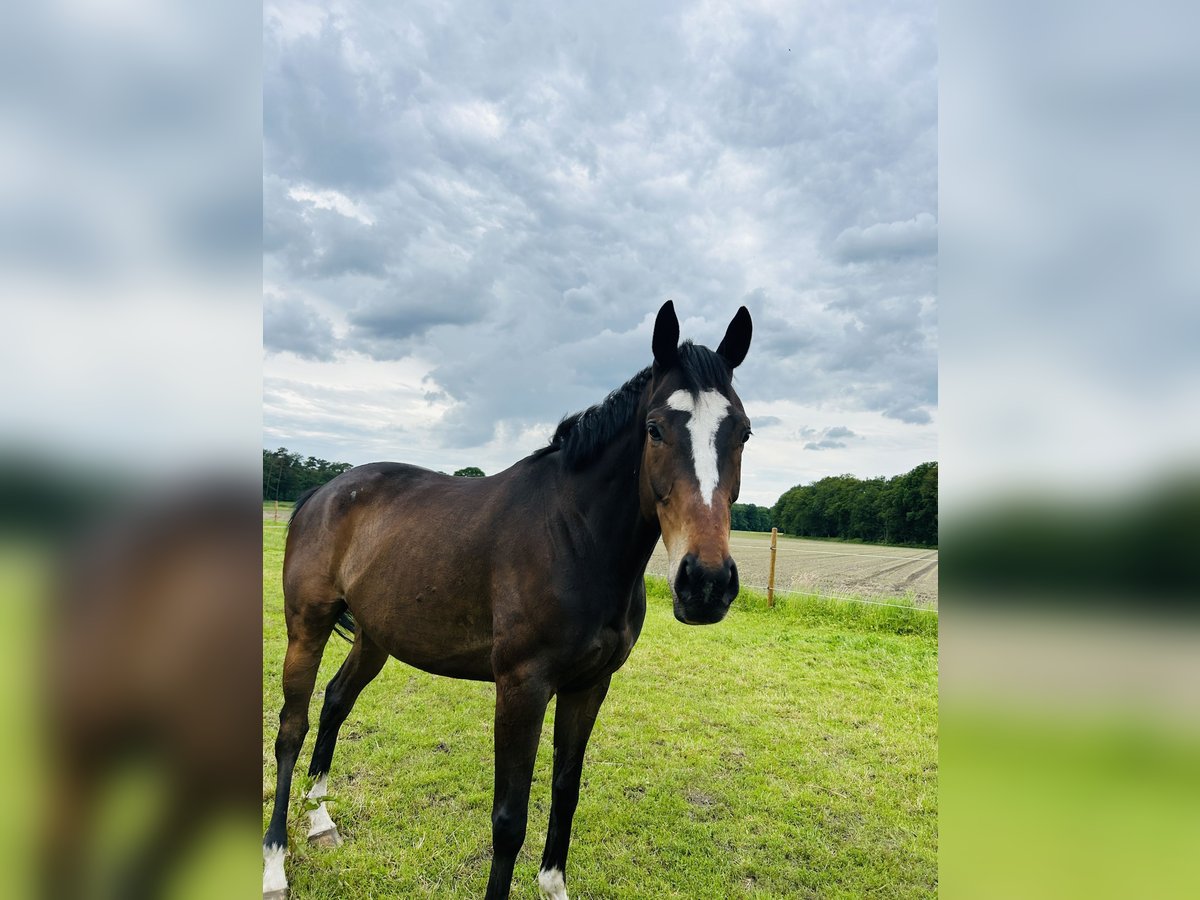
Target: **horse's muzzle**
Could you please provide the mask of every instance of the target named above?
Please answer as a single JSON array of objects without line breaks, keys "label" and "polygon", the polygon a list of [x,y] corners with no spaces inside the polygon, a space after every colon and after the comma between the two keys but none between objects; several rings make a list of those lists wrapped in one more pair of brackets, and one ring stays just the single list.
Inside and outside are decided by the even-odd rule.
[{"label": "horse's muzzle", "polygon": [[673,583],[674,614],[679,621],[688,624],[712,624],[723,620],[739,590],[737,567],[732,558],[726,558],[721,567],[713,568],[702,565],[695,554],[688,554],[681,562]]}]

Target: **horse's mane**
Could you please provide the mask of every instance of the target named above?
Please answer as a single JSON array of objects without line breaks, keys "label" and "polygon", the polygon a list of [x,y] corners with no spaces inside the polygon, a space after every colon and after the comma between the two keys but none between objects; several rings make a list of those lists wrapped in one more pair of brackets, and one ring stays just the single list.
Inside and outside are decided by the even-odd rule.
[{"label": "horse's mane", "polygon": [[[539,458],[560,451],[567,468],[580,469],[590,462],[620,433],[630,427],[642,396],[652,376],[652,367],[646,367],[600,402],[582,411],[564,417],[559,423],[549,444],[533,453],[532,458]],[[710,389],[726,391],[731,387],[732,371],[726,362],[709,348],[693,344],[689,339],[678,347],[679,360],[677,367],[688,389],[694,392]]]}]

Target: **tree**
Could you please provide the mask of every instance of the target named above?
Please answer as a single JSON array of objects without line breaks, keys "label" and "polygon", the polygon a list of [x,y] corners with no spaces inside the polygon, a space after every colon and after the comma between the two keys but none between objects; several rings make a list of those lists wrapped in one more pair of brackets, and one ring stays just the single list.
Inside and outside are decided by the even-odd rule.
[{"label": "tree", "polygon": [[324,484],[352,467],[350,463],[336,463],[310,456],[305,458],[282,447],[274,451],[263,450],[263,500],[277,500],[294,501],[307,490]]},{"label": "tree", "polygon": [[885,491],[885,480],[881,477],[858,482],[852,504],[847,537],[868,542],[879,542],[884,540],[884,532],[881,514],[881,501]]},{"label": "tree", "polygon": [[462,468],[454,472],[454,476],[469,477],[485,477],[483,470],[475,466],[467,466],[469,467]]},{"label": "tree", "polygon": [[766,532],[771,530],[771,509],[753,504],[742,504],[734,503],[731,510],[731,529],[736,530]]},{"label": "tree", "polygon": [[937,522],[937,462],[927,462],[919,465],[909,472],[889,479],[877,478],[863,480],[851,475],[830,476],[805,485],[798,485],[784,492],[770,512],[770,517],[781,531],[798,536],[827,537],[887,543],[907,543],[936,546],[938,541]]}]

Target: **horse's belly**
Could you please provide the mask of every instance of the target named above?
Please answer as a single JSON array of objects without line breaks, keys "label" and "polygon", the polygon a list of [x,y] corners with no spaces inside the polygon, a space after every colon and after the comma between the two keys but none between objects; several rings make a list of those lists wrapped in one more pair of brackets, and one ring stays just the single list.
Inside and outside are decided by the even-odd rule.
[{"label": "horse's belly", "polygon": [[389,650],[390,654],[399,660],[431,674],[456,678],[490,682],[495,680],[489,652],[482,655],[475,652],[433,658],[403,651],[395,652]]},{"label": "horse's belly", "polygon": [[352,599],[346,599],[360,625],[372,639],[392,656],[405,663],[433,674],[483,681],[493,681],[491,622],[485,611],[440,607],[424,598],[392,603],[382,608],[377,604],[359,614]]}]

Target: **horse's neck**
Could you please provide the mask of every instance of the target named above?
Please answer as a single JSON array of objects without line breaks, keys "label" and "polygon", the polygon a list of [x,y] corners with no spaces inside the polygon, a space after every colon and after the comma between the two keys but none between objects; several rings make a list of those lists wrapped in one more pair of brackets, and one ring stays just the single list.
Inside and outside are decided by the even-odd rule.
[{"label": "horse's neck", "polygon": [[634,438],[627,438],[603,451],[598,460],[577,476],[580,480],[574,493],[579,513],[588,521],[592,534],[603,537],[595,545],[597,553],[605,557],[601,562],[628,579],[640,579],[659,539],[661,533],[657,522],[647,522],[641,514],[639,490],[640,443]]}]

